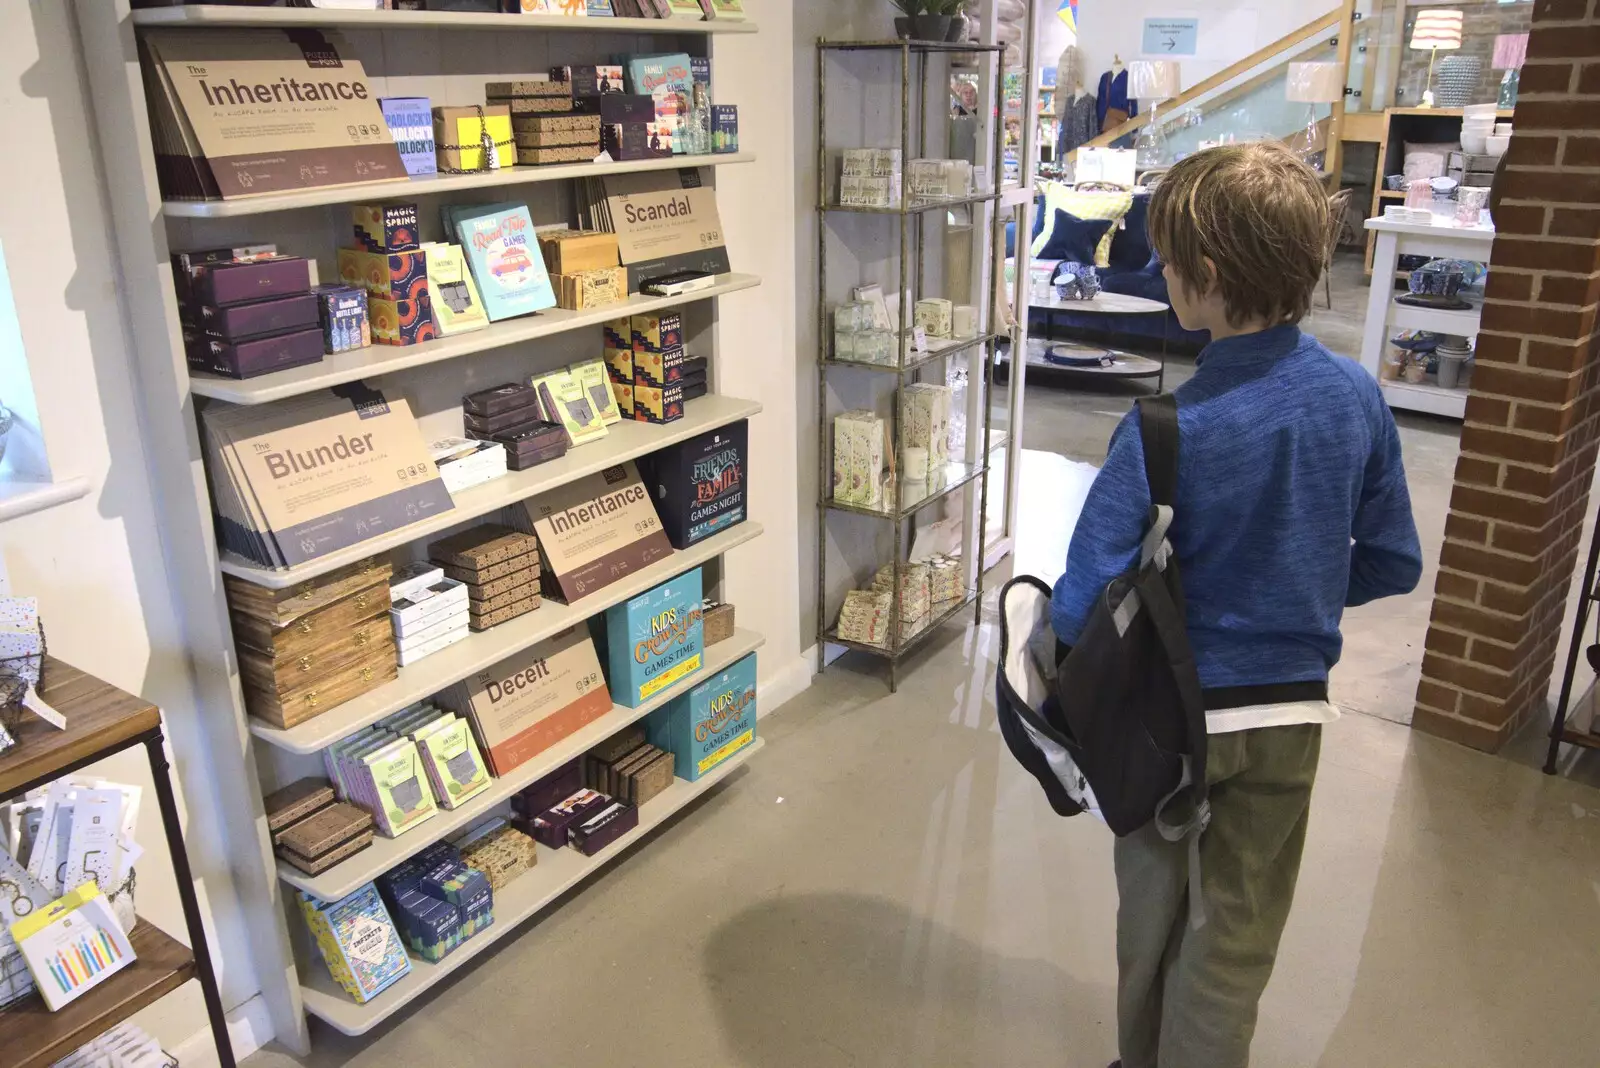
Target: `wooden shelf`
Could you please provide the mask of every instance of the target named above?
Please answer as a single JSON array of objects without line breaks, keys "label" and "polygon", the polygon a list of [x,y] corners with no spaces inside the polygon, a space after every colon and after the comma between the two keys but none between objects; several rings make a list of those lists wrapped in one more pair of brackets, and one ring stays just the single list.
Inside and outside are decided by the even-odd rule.
[{"label": "wooden shelf", "polygon": [[591,33],[650,34],[749,34],[759,32],[756,23],[748,21],[622,18],[577,18],[557,15],[432,11],[421,12],[237,6],[193,4],[183,6],[141,9],[131,12],[131,23],[141,27],[225,27],[286,28],[305,27],[328,28],[342,27],[389,30],[561,31]]},{"label": "wooden shelf", "polygon": [[372,345],[358,350],[327,356],[318,363],[243,380],[191,372],[190,391],[194,395],[241,405],[257,405],[363,380],[599,325],[615,319],[678,307],[760,286],[759,276],[733,273],[717,276],[714,286],[681,296],[659,297],[636,294],[619,303],[587,311],[556,309],[497,322],[483,329],[409,346]]},{"label": "wooden shelf", "polygon": [[325,872],[312,877],[281,861],[276,866],[283,882],[323,900],[339,900],[433,843],[484,821],[514,795],[691,688],[759,648],[765,640],[753,631],[736,630],[733,636],[706,649],[701,670],[671,686],[657,696],[635,708],[618,705],[597,720],[503,776],[493,780],[489,788],[456,810],[443,810],[398,838],[375,837],[371,846]]},{"label": "wooden shelf", "polygon": [[109,753],[160,727],[160,711],[154,704],[120,690],[60,660],[46,656],[39,696],[66,717],[67,729],[59,730],[28,712],[17,734],[19,745],[0,758],[0,799],[8,797],[35,782],[61,774],[63,770],[97,753]]},{"label": "wooden shelf", "polygon": [[759,402],[718,395],[708,395],[686,403],[684,417],[670,424],[661,425],[624,420],[609,427],[606,437],[569,450],[562,458],[506,475],[453,494],[454,508],[422,520],[293,567],[280,569],[263,567],[231,554],[222,554],[219,567],[223,572],[272,589],[284,589],[368,557],[428,537],[584,477],[759,413],[763,409]]},{"label": "wooden shelf", "polygon": [[634,844],[663,825],[668,819],[742,767],[766,743],[759,736],[754,743],[693,783],[680,779],[653,800],[640,807],[638,827],[596,856],[586,856],[569,847],[555,851],[539,845],[537,865],[512,881],[495,895],[493,924],[435,964],[412,957],[410,973],[366,1004],[356,1004],[333,980],[320,960],[307,964],[310,974],[300,988],[305,1010],[346,1035],[363,1035],[406,1007],[414,1000],[505,938],[514,935],[519,924],[619,857]]},{"label": "wooden shelf", "polygon": [[334,742],[435,693],[530,646],[762,535],[763,527],[748,520],[619,580],[594,594],[565,605],[545,600],[536,610],[483,632],[478,632],[399,671],[397,678],[289,729],[280,729],[253,717],[249,719],[251,733],[278,748],[301,754],[315,754]]},{"label": "wooden shelf", "polygon": [[757,158],[752,152],[686,156],[623,162],[566,164],[546,166],[514,166],[480,174],[443,174],[415,178],[316,188],[227,200],[164,201],[161,213],[172,218],[210,219],[234,218],[333,205],[358,203],[377,198],[453,195],[463,192],[618,174],[674,170],[752,162]]},{"label": "wooden shelf", "polygon": [[138,960],[54,1013],[48,1010],[40,997],[36,994],[0,1012],[0,1056],[7,1068],[45,1068],[140,1011],[195,976],[194,960],[188,948],[142,919],[129,937]]}]

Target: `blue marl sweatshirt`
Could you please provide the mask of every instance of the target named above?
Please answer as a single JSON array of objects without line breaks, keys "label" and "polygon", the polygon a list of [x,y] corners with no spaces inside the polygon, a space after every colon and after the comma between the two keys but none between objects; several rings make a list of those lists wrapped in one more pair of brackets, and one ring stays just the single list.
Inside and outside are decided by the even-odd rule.
[{"label": "blue marl sweatshirt", "polygon": [[[1421,573],[1421,557],[1394,421],[1375,382],[1356,362],[1335,356],[1292,325],[1213,342],[1203,350],[1195,376],[1179,388],[1180,478],[1171,539],[1180,561],[1187,603],[1187,623],[1203,687],[1210,688],[1324,680],[1340,655],[1342,609],[1413,590]],[[1070,543],[1065,573],[1055,587],[1051,622],[1060,641],[1075,643],[1095,598],[1110,580],[1134,565],[1151,503],[1136,410],[1119,424]]]}]

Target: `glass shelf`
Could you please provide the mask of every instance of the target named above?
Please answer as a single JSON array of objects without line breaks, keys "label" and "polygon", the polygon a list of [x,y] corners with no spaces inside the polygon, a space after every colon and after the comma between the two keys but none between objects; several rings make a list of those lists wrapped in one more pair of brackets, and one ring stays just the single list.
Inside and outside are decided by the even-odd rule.
[{"label": "glass shelf", "polygon": [[883,215],[891,216],[920,214],[936,210],[980,204],[998,200],[1003,194],[998,191],[958,197],[904,197],[901,205],[897,207],[869,207],[863,206],[825,205],[820,209],[826,213],[837,213]]},{"label": "glass shelf", "polygon": [[839,359],[825,356],[822,362],[826,365],[859,369],[871,372],[891,374],[906,374],[940,358],[957,354],[971,348],[993,342],[1005,335],[997,334],[982,334],[970,338],[952,339],[930,338],[928,352],[908,354],[911,358],[901,364],[882,364],[850,359]]},{"label": "glass shelf", "polygon": [[837,627],[829,630],[825,637],[828,642],[873,655],[893,660],[897,660],[907,655],[949,620],[973,604],[975,596],[969,589],[960,599],[946,602],[935,602],[925,622],[909,634],[902,634],[898,648],[891,648],[887,643],[879,645],[856,642],[838,637]]},{"label": "glass shelf", "polygon": [[901,504],[897,511],[888,503],[876,507],[836,501],[831,496],[825,503],[830,509],[885,519],[903,519],[929,504],[939,500],[981,476],[987,468],[985,464],[971,464],[950,460],[943,467],[943,477],[916,482],[904,481],[900,483]]}]

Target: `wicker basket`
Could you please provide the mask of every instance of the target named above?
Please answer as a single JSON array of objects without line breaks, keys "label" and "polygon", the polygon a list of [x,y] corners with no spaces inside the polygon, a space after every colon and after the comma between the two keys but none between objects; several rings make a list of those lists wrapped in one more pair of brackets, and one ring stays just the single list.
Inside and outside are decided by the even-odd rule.
[{"label": "wicker basket", "polygon": [[0,659],[0,725],[15,739],[20,739],[19,731],[23,722],[29,714],[21,703],[29,687],[43,688],[43,668],[47,646],[42,620],[39,625],[41,653],[33,655]]}]

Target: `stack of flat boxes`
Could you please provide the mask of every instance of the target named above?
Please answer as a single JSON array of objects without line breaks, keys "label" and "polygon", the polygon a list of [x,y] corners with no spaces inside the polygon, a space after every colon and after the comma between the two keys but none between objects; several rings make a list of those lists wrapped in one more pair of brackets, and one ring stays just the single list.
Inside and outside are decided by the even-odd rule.
[{"label": "stack of flat boxes", "polygon": [[473,631],[486,630],[537,609],[540,603],[539,592],[541,561],[535,537],[495,524],[484,524],[429,545],[429,556],[449,577],[464,583],[468,589],[469,625]]},{"label": "stack of flat boxes", "polygon": [[686,394],[684,380],[686,373],[681,315],[675,311],[660,314],[634,316],[631,322],[634,420],[662,424],[671,423],[682,417]]},{"label": "stack of flat boxes", "polygon": [[337,251],[337,263],[342,283],[366,291],[372,338],[382,344],[406,346],[437,338],[426,269],[426,258],[419,246],[418,206],[414,203],[357,205],[351,210],[356,244]]},{"label": "stack of flat boxes", "polygon": [[537,165],[589,162],[600,152],[600,116],[574,113],[572,83],[551,78],[534,78],[527,80],[490,83],[485,87],[489,103],[509,107],[518,165]]},{"label": "stack of flat boxes", "polygon": [[564,456],[569,444],[569,438],[562,424],[545,420],[537,391],[529,384],[508,383],[463,397],[465,435],[471,438],[499,442],[505,447],[507,468],[518,471]]},{"label": "stack of flat boxes", "polygon": [[391,620],[395,632],[400,665],[405,666],[454,644],[468,635],[468,592],[461,582],[447,578],[442,569],[426,562],[416,562],[396,571],[390,580]]},{"label": "stack of flat boxes", "polygon": [[173,254],[174,273],[188,364],[192,369],[242,379],[320,361],[324,355],[323,334],[319,324],[319,297],[311,291],[316,278],[314,264],[303,258],[278,256],[274,245],[199,250]]},{"label": "stack of flat boxes", "polygon": [[664,146],[652,135],[657,117],[652,96],[624,93],[623,69],[620,64],[555,68],[551,76],[571,85],[575,112],[594,121],[599,134],[600,147],[618,162],[671,156],[671,144]]},{"label": "stack of flat boxes", "polygon": [[385,590],[392,571],[389,560],[376,555],[290,588],[271,589],[231,576],[224,576],[245,701],[250,713],[285,730],[397,677],[395,641],[381,618],[389,603]]}]

